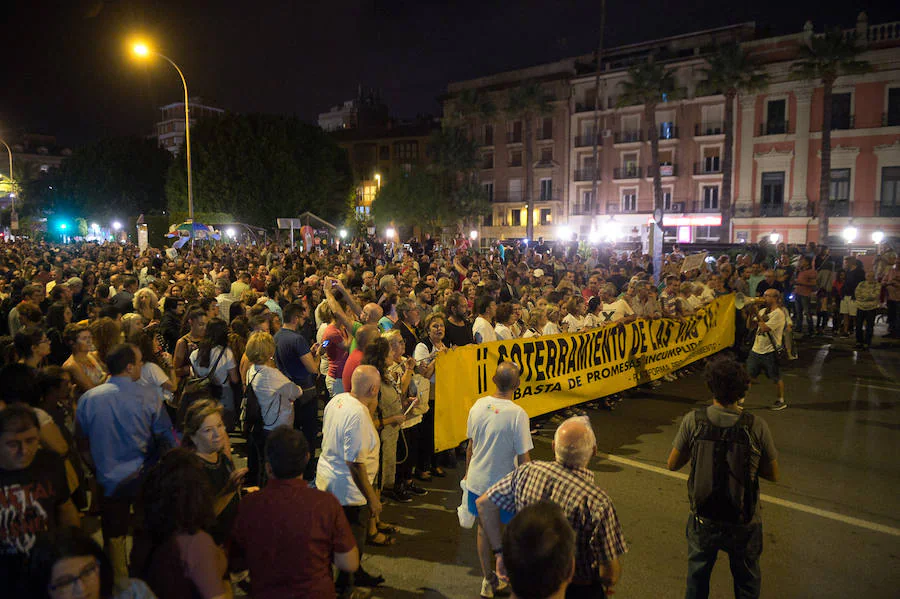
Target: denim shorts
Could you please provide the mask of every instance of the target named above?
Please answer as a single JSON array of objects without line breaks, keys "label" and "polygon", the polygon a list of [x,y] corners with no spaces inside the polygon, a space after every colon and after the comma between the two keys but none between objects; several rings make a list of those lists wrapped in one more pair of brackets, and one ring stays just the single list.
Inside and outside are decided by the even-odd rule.
[{"label": "denim shorts", "polygon": [[765,372],[766,376],[774,382],[780,381],[780,375],[776,352],[771,352],[763,354],[758,354],[751,351],[748,357],[746,365],[747,371],[751,378],[756,378],[761,372]]},{"label": "denim shorts", "polygon": [[[468,502],[468,508],[471,514],[478,514],[476,503],[476,501],[480,496],[471,492],[467,492]],[[500,519],[502,524],[508,524],[516,514],[502,509],[500,511]]]}]

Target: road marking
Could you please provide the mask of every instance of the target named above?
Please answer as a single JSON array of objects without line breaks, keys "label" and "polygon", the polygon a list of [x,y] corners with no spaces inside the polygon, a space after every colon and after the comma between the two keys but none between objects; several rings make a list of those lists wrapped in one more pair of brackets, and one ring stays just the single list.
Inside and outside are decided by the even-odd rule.
[{"label": "road marking", "polygon": [[[810,506],[761,493],[760,497],[762,501],[829,519],[853,526],[893,536],[900,537],[900,529]],[[681,480],[687,480],[689,475],[679,472],[675,472],[659,467],[611,454],[599,453],[600,456],[612,462],[634,467]]]},{"label": "road marking", "polygon": [[[843,383],[870,389],[875,389],[891,391],[900,391],[900,386],[894,387],[887,387],[869,384],[854,378],[853,380],[836,381]],[[809,377],[791,373],[783,373],[782,376],[787,377],[808,379]]]}]

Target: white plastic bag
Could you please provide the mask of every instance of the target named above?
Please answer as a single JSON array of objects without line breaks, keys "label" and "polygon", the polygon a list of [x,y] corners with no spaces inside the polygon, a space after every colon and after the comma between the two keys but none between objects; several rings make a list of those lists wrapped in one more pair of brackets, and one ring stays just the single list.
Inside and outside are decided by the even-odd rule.
[{"label": "white plastic bag", "polygon": [[477,516],[477,515],[470,512],[468,504],[468,492],[465,479],[460,481],[460,486],[462,490],[462,496],[461,503],[457,510],[460,526],[464,528],[470,529],[474,526]]}]

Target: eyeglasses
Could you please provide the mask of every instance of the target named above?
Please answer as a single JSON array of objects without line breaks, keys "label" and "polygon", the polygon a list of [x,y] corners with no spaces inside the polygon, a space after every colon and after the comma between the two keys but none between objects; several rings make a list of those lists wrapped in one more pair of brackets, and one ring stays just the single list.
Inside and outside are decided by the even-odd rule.
[{"label": "eyeglasses", "polygon": [[48,585],[48,591],[56,593],[71,593],[76,583],[83,583],[89,578],[99,573],[99,564],[95,558],[92,563],[81,570],[77,576],[69,576],[63,577],[53,582]]}]

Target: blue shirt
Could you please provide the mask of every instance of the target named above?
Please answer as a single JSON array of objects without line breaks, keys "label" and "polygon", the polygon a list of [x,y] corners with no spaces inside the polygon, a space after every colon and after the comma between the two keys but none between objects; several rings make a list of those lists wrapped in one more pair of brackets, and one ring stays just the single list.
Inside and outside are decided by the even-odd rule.
[{"label": "blue shirt", "polygon": [[293,382],[303,388],[311,387],[314,383],[314,374],[308,372],[302,361],[302,356],[310,353],[310,346],[302,334],[293,330],[281,328],[274,336],[276,346],[275,359],[278,369]]},{"label": "blue shirt", "polygon": [[138,472],[153,452],[176,445],[170,419],[161,402],[153,390],[139,384],[126,376],[112,376],[108,382],[88,390],[79,399],[76,410],[76,423],[81,435],[86,436],[89,441],[91,454],[97,471],[98,480],[107,494],[111,494],[121,482]]}]

